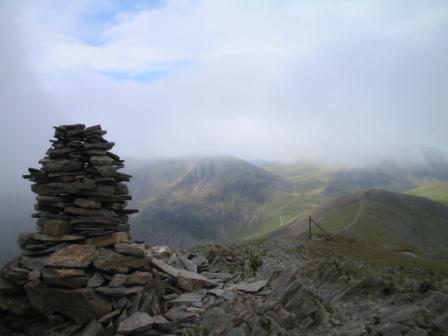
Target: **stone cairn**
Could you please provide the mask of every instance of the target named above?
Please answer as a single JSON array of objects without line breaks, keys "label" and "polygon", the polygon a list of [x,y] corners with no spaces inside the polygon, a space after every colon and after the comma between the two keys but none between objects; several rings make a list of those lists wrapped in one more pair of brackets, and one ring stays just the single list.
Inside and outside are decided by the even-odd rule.
[{"label": "stone cairn", "polygon": [[[116,335],[156,335],[171,334],[182,329],[186,321],[191,321],[198,313],[182,310],[170,301],[183,293],[216,286],[215,282],[198,273],[208,261],[200,256],[178,257],[165,248],[149,248],[142,243],[130,241],[128,216],[137,210],[126,209],[127,201],[132,199],[125,183],[132,177],[117,171],[124,166],[121,159],[110,151],[115,144],[102,138],[106,133],[99,125],[90,127],[79,125],[56,126],[52,146],[40,162],[42,167],[38,169],[31,168],[25,178],[33,182],[31,189],[37,194],[34,217],[37,218],[37,232],[22,234],[18,240],[23,253],[0,270],[0,334],[5,336],[8,330],[15,331],[9,335],[82,335],[93,336]],[[181,265],[176,268],[168,264],[168,259]]]}]

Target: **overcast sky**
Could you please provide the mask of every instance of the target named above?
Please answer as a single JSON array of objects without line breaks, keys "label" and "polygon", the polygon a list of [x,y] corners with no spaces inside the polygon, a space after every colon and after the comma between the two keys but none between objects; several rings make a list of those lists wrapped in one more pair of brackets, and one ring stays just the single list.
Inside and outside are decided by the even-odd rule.
[{"label": "overcast sky", "polygon": [[117,143],[116,152],[127,157],[157,157],[197,154],[230,154],[250,159],[287,160],[303,159],[358,160],[393,152],[404,146],[432,146],[448,148],[448,2],[444,0],[362,1],[222,0],[138,1],[90,0],[68,1],[2,1],[0,5],[0,126],[2,169],[4,176],[36,163],[47,148],[53,125],[68,123],[102,124],[109,132],[109,138]]}]

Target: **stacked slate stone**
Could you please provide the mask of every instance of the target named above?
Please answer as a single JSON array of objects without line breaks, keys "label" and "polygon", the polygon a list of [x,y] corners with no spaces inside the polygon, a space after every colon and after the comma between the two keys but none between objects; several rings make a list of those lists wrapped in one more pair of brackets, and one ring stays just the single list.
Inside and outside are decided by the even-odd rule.
[{"label": "stacked slate stone", "polygon": [[[129,232],[128,215],[137,211],[125,208],[130,198],[127,187],[123,182],[129,181],[130,176],[117,171],[124,166],[122,160],[110,151],[115,143],[106,141],[103,137],[106,133],[99,125],[86,128],[83,124],[56,127],[52,147],[46,152],[47,156],[40,161],[42,169],[29,168],[29,174],[23,177],[34,182],[32,189],[37,195],[36,213],[32,215],[38,218],[37,222],[39,235],[24,236],[20,241],[21,247],[29,254],[37,254],[55,244],[49,236],[75,235],[82,238],[104,235],[113,232],[122,231]],[[76,240],[76,237],[68,237],[63,240]]]}]

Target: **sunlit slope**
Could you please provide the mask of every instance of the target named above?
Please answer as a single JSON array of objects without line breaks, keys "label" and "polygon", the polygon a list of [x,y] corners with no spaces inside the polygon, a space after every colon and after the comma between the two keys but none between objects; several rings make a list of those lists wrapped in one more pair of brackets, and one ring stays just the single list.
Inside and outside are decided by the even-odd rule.
[{"label": "sunlit slope", "polygon": [[406,193],[410,195],[419,196],[427,198],[436,201],[441,202],[448,205],[448,183],[433,183],[431,184],[423,185],[407,192]]},{"label": "sunlit slope", "polygon": [[[380,190],[370,190],[370,191],[351,194],[334,200],[320,207],[311,216],[320,223],[323,228],[335,235],[340,235],[353,238],[366,245],[389,249],[397,249],[416,250],[420,248],[429,249],[448,249],[448,208],[442,204],[425,198]],[[306,219],[295,223],[281,234],[285,235],[305,232],[307,228]],[[317,228],[313,228],[314,232],[319,232]]]}]

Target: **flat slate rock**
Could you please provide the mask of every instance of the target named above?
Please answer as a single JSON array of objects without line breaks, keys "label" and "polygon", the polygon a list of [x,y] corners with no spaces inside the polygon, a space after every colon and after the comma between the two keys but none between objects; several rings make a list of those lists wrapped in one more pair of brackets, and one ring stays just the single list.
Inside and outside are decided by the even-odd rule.
[{"label": "flat slate rock", "polygon": [[183,289],[189,291],[193,291],[202,288],[206,288],[215,287],[216,283],[200,274],[184,270],[180,270],[178,274],[177,281],[178,286]]},{"label": "flat slate rock", "polygon": [[105,295],[116,296],[125,296],[127,295],[140,293],[145,289],[141,286],[136,286],[132,287],[119,287],[115,288],[109,287],[99,287],[95,289],[97,292]]},{"label": "flat slate rock", "polygon": [[85,336],[106,336],[110,333],[107,333],[103,326],[100,322],[96,320],[93,320],[87,324],[80,332],[80,335]]},{"label": "flat slate rock", "polygon": [[114,273],[127,273],[131,270],[136,270],[141,269],[148,266],[148,260],[144,258],[140,258],[131,256],[124,256],[111,250],[101,248],[97,257],[94,262],[94,266],[98,269],[105,272]]},{"label": "flat slate rock", "polygon": [[103,284],[105,280],[104,279],[100,273],[96,272],[97,273],[94,273],[92,277],[88,280],[87,287],[92,288],[99,287]]},{"label": "flat slate rock", "polygon": [[145,285],[153,279],[153,274],[149,272],[136,271],[128,276],[126,282],[125,281],[125,286]]},{"label": "flat slate rock", "polygon": [[144,256],[145,254],[145,245],[143,244],[120,242],[115,245],[115,251],[119,253],[125,255]]},{"label": "flat slate rock", "polygon": [[227,300],[231,301],[238,297],[238,294],[236,290],[227,288],[223,289],[217,288],[212,289],[208,290],[208,293],[213,295],[217,297],[221,297],[226,299]]},{"label": "flat slate rock", "polygon": [[150,329],[154,323],[154,318],[149,315],[148,313],[144,312],[136,312],[126,319],[119,324],[118,333],[125,335],[144,332]]},{"label": "flat slate rock", "polygon": [[54,236],[45,234],[35,233],[34,233],[29,236],[30,240],[31,239],[39,241],[54,242],[64,242],[77,241],[85,239],[83,236],[75,235],[70,235]]},{"label": "flat slate rock", "polygon": [[73,204],[78,207],[85,208],[94,209],[98,209],[101,207],[101,203],[93,200],[84,199],[80,198],[78,198],[73,201]]},{"label": "flat slate rock", "polygon": [[46,263],[46,266],[61,267],[85,268],[90,265],[97,255],[97,251],[95,247],[85,244],[73,244],[61,249],[57,251],[49,257]]},{"label": "flat slate rock", "polygon": [[267,285],[268,281],[266,280],[262,280],[258,281],[249,283],[247,282],[242,282],[235,285],[231,287],[243,292],[250,293],[256,293],[258,292]]},{"label": "flat slate rock", "polygon": [[180,295],[174,299],[170,301],[170,303],[179,305],[180,304],[191,304],[201,302],[205,295],[200,293],[193,292],[191,293],[185,293]]},{"label": "flat slate rock", "polygon": [[151,264],[165,273],[173,277],[177,277],[180,271],[180,270],[173,267],[168,264],[162,260],[157,258],[152,258],[150,261]]},{"label": "flat slate rock", "polygon": [[185,322],[194,321],[198,316],[198,314],[194,312],[188,310],[184,307],[178,306],[180,307],[174,307],[167,311],[164,315],[167,318],[172,321],[177,322]]}]

